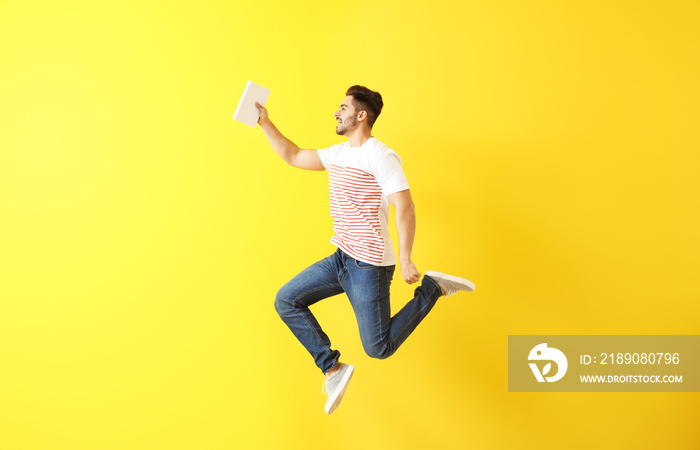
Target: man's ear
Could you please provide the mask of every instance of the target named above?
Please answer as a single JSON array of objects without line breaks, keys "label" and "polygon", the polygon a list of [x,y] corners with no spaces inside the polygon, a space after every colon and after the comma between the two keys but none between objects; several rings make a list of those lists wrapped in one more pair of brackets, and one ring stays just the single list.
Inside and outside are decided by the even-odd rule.
[{"label": "man's ear", "polygon": [[358,121],[362,121],[367,120],[368,114],[367,116],[367,111],[363,110],[362,110],[358,112],[357,119]]}]

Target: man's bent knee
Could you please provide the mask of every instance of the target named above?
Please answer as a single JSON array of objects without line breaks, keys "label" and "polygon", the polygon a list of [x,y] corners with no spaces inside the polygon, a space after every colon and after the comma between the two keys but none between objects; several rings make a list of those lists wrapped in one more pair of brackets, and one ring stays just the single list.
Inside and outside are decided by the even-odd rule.
[{"label": "man's bent knee", "polygon": [[284,288],[281,288],[277,293],[274,304],[276,310],[278,314],[282,317],[287,314],[294,309],[292,302],[288,298],[283,292]]},{"label": "man's bent knee", "polygon": [[386,359],[394,353],[390,348],[390,346],[386,345],[375,345],[371,346],[363,346],[366,353],[369,357],[377,359]]}]

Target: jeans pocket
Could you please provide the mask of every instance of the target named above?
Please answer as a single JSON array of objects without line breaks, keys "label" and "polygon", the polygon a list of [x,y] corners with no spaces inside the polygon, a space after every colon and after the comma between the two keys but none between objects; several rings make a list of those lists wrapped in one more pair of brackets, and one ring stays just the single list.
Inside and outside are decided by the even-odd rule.
[{"label": "jeans pocket", "polygon": [[357,267],[361,269],[369,269],[378,267],[378,266],[368,263],[361,261],[355,259],[354,261],[356,266]]}]

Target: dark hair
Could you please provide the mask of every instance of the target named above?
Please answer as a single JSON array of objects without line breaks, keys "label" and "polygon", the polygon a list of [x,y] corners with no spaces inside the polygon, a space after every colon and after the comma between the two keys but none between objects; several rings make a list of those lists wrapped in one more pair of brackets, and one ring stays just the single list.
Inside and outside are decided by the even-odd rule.
[{"label": "dark hair", "polygon": [[356,85],[349,88],[346,93],[346,96],[353,96],[353,103],[356,110],[366,110],[368,117],[368,123],[371,128],[381,112],[383,105],[383,101],[380,93],[359,85]]}]

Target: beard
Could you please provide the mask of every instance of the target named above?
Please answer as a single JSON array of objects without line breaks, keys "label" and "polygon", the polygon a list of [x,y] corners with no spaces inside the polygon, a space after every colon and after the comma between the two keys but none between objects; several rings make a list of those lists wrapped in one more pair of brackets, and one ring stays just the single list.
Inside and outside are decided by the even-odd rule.
[{"label": "beard", "polygon": [[344,135],[349,131],[354,128],[357,122],[357,115],[349,117],[336,126],[336,134],[340,135]]}]

